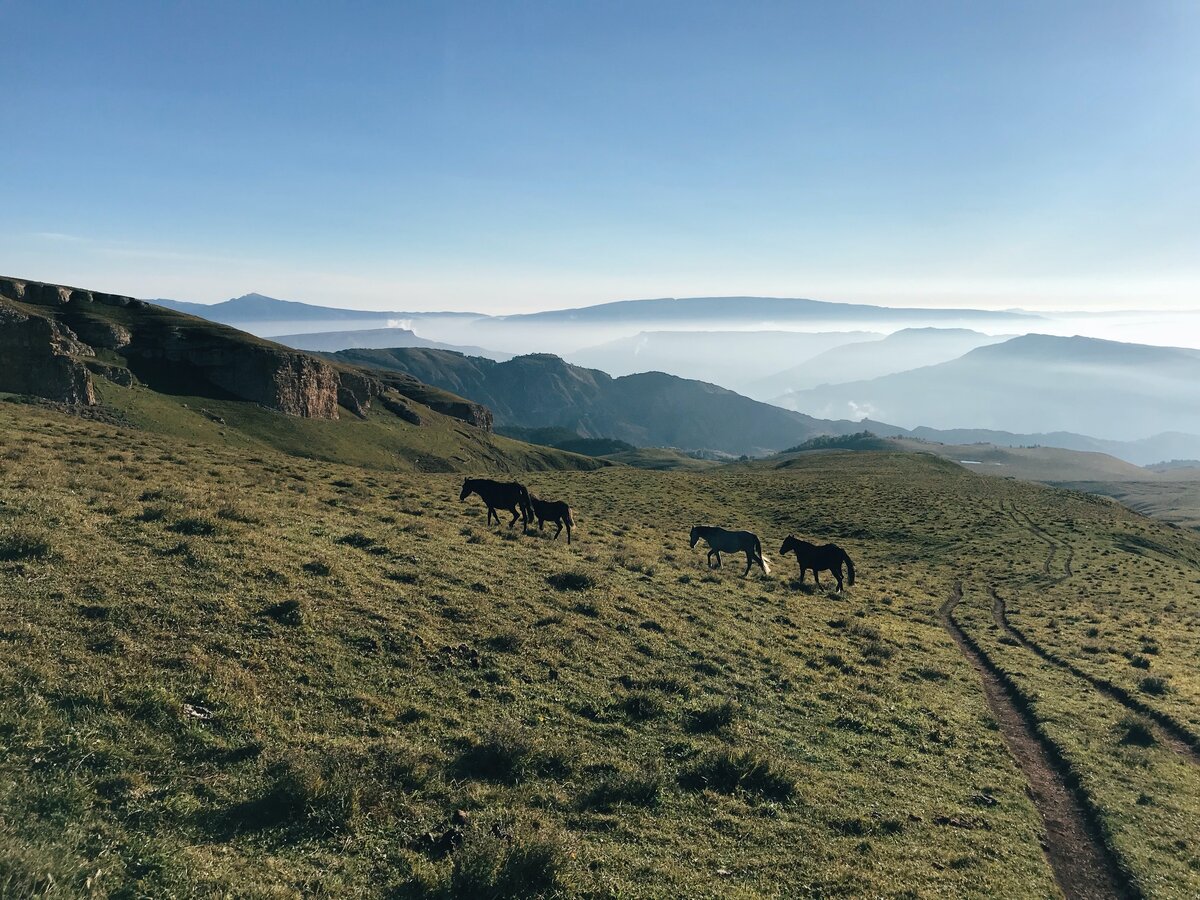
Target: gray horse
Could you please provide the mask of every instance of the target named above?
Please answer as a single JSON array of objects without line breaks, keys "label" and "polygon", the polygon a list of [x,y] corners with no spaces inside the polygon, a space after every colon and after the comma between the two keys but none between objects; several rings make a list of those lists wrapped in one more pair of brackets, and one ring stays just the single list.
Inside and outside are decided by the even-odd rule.
[{"label": "gray horse", "polygon": [[711,548],[708,554],[709,567],[713,567],[712,560],[715,554],[717,567],[721,567],[720,552],[730,553],[745,552],[747,561],[743,577],[747,575],[753,563],[757,562],[762,567],[764,574],[770,574],[770,565],[763,555],[760,540],[755,534],[747,531],[730,531],[719,527],[697,525],[692,527],[690,535],[690,545],[693,549],[702,538]]}]

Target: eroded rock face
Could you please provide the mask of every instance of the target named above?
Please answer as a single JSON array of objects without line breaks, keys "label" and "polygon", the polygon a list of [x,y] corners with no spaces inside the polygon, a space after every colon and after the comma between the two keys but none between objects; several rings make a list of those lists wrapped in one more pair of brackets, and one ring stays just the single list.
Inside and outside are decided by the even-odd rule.
[{"label": "eroded rock face", "polygon": [[90,291],[59,285],[8,278],[0,278],[0,295],[29,304],[54,307],[63,306],[69,303],[98,303],[103,305],[133,308],[141,308],[147,305],[144,301],[125,296]]},{"label": "eroded rock face", "polygon": [[371,401],[384,393],[385,387],[379,379],[357,372],[341,371],[337,373],[339,381],[338,402],[341,406],[352,411],[359,416],[365,418],[371,406]]},{"label": "eroded rock face", "polygon": [[113,350],[119,350],[129,345],[132,340],[132,334],[129,329],[117,323],[91,317],[78,319],[73,326],[78,337],[92,347]]},{"label": "eroded rock face", "polygon": [[69,329],[50,318],[26,314],[13,307],[0,304],[0,390],[15,393],[28,394],[77,405],[95,405],[97,401],[91,376],[84,363],[74,357],[93,355],[90,349],[81,343]]},{"label": "eroded rock face", "polygon": [[236,355],[225,365],[214,368],[209,374],[211,382],[244,399],[253,401],[287,414],[307,418],[338,419],[338,376],[332,367],[313,357],[267,350]]},{"label": "eroded rock face", "polygon": [[[325,361],[285,348],[267,344],[232,329],[149,307],[145,302],[128,297],[9,278],[0,278],[0,296],[26,306],[4,305],[6,318],[0,321],[0,389],[78,403],[97,402],[88,369],[80,359],[95,357],[95,347],[114,353],[101,364],[91,360],[95,371],[122,385],[140,380],[155,389],[206,396],[228,396],[254,402],[284,413],[301,417],[333,419],[338,418],[339,374]],[[119,312],[105,306],[139,313]]]}]

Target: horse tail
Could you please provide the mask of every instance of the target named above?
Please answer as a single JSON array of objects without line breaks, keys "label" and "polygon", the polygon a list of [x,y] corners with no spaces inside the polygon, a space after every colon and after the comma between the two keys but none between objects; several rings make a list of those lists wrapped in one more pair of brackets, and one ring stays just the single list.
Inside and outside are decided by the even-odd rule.
[{"label": "horse tail", "polygon": [[575,523],[573,519],[572,511],[568,504],[568,506],[566,506],[565,517],[566,524],[574,528]]},{"label": "horse tail", "polygon": [[521,507],[523,524],[528,525],[533,521],[534,515],[530,493],[524,485],[519,485],[519,503]]},{"label": "horse tail", "polygon": [[763,554],[761,543],[756,537],[755,543],[755,547],[758,557],[763,569],[764,574],[770,574],[771,571],[769,562]]},{"label": "horse tail", "polygon": [[841,556],[847,567],[848,578],[847,579],[849,585],[854,585],[855,581],[855,572],[854,565],[848,554],[843,550],[841,550]]}]

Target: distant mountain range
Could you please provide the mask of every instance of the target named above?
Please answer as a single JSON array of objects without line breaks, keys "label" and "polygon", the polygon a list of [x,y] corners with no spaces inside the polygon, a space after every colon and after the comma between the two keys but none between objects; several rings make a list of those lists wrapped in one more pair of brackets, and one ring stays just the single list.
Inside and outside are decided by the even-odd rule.
[{"label": "distant mountain range", "polygon": [[[647,331],[783,331],[891,331],[898,327],[984,328],[1014,332],[1042,321],[1036,315],[1024,312],[959,309],[896,308],[803,299],[759,297],[713,297],[628,300],[571,309],[502,316],[467,313],[348,310],[274,299],[260,294],[250,294],[212,305],[166,300],[153,301],[159,305],[237,327],[260,336],[342,330],[349,322],[360,328],[402,327],[414,329],[421,337],[454,345],[466,344],[507,349],[552,351],[561,355]],[[781,368],[799,361],[787,360]]]},{"label": "distant mountain range", "polygon": [[287,301],[256,293],[251,293],[213,304],[208,304],[159,298],[148,302],[164,307],[224,324],[286,320],[343,320],[352,321],[432,315],[468,318],[478,318],[481,314],[467,312],[421,313],[356,310],[321,306],[295,301]]},{"label": "distant mountain range", "polygon": [[[749,384],[832,348],[883,336],[877,333],[862,331],[840,332],[757,331],[649,331],[586,348],[566,355],[571,363],[600,370],[616,376],[652,371],[659,371],[684,377],[717,383],[740,392]],[[770,396],[776,396],[786,389],[779,389]]]},{"label": "distant mountain range", "polygon": [[[504,360],[506,352],[481,348],[552,349],[589,369],[634,374],[657,370],[702,382],[716,382],[807,415],[809,422],[797,432],[771,425],[749,440],[739,440],[722,425],[709,430],[697,424],[666,442],[694,449],[778,449],[812,437],[812,421],[868,418],[879,434],[910,434],[950,442],[983,440],[1006,446],[1037,444],[1109,453],[1137,464],[1200,456],[1200,404],[1197,392],[1196,351],[1034,334],[1002,341],[979,330],[1019,331],[1041,322],[1034,314],[1016,311],[898,309],[795,299],[739,297],[624,301],[570,310],[496,317],[473,313],[379,312],[327,308],[254,294],[210,306],[163,301],[165,305],[264,335],[282,335],[291,346],[332,350],[363,344],[455,349],[469,356]],[[571,412],[565,402],[557,415],[564,421],[596,414],[586,403]],[[683,402],[684,414],[711,420],[707,404]],[[599,421],[615,426],[621,419],[611,408]],[[873,326],[894,334],[864,341]],[[651,428],[629,443],[648,444],[645,434],[667,431]],[[514,418],[508,424],[530,427],[542,422]],[[840,433],[842,425],[818,427],[817,433]],[[595,437],[620,437],[620,433],[592,430]],[[762,413],[764,420],[781,424],[774,413]],[[636,422],[622,424],[637,433]]]},{"label": "distant mountain range", "polygon": [[744,385],[745,392],[756,398],[770,400],[790,391],[873,378],[952,360],[978,347],[1007,340],[1012,336],[993,336],[969,329],[924,327],[900,329],[890,335],[835,346],[792,367]]},{"label": "distant mountain range", "polygon": [[272,336],[271,340],[292,348],[309,351],[332,352],[345,349],[370,349],[412,347],[420,347],[449,350],[499,360],[509,359],[513,355],[478,347],[447,344],[419,337],[411,329],[392,327],[371,329],[306,333]]},{"label": "distant mountain range", "polygon": [[883,437],[906,437],[952,445],[983,444],[1014,448],[1045,446],[1106,454],[1136,465],[1200,455],[1200,435],[1169,432],[1131,442],[1102,440],[1075,433],[1020,433],[983,429],[909,429],[877,420],[827,419],[794,414],[710,384],[659,373],[642,373],[614,378],[603,372],[575,366],[548,354],[525,355],[503,363],[446,351],[415,348],[385,350],[349,350],[327,355],[332,359],[367,368],[398,371],[491,408],[500,427],[562,428],[586,438],[623,440],[638,447],[670,446],[686,450],[755,455],[785,449],[822,435],[851,435],[865,429]]},{"label": "distant mountain range", "polygon": [[1200,433],[1200,351],[1123,343],[1089,338],[1031,334],[977,349],[948,362],[878,378],[792,392],[777,400],[781,405],[819,417],[869,416],[906,426],[956,428],[968,421],[977,427],[1020,432],[1073,432],[1122,441],[1136,440],[1165,431]]},{"label": "distant mountain range", "polygon": [[937,309],[890,307],[822,301],[812,299],[744,296],[665,298],[617,301],[578,308],[493,317],[508,322],[546,323],[579,322],[596,323],[630,321],[693,323],[697,321],[718,322],[764,321],[861,320],[900,323],[917,319],[936,321],[1031,321],[1041,317],[1022,311],[995,312],[975,309]]},{"label": "distant mountain range", "polygon": [[615,438],[639,447],[664,446],[738,454],[762,454],[792,446],[817,435],[850,433],[859,429],[858,423],[822,421],[747,398],[717,386],[661,373],[644,373],[614,378],[601,371],[574,366],[550,354],[532,354],[501,362],[440,350],[401,348],[386,350],[348,350],[328,355],[334,360],[358,366],[405,372],[421,381],[459,394],[491,408],[498,426],[518,425],[528,428],[565,427],[586,438]]}]

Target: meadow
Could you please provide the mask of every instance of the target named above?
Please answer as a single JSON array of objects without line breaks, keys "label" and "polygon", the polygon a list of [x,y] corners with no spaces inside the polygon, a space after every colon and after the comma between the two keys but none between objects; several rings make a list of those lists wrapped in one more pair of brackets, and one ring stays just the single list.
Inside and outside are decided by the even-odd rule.
[{"label": "meadow", "polygon": [[[1194,532],[1154,522],[1095,496],[978,475],[924,454],[821,452],[687,471],[540,471],[521,476],[535,493],[572,502],[577,542],[485,526],[482,504],[457,500],[462,474],[386,470],[369,441],[358,466],[308,458],[213,432],[126,427],[0,402],[0,895],[52,897],[458,897],[1061,896],[1042,843],[1053,840],[969,660],[938,613],[962,585],[952,618],[996,670],[1085,810],[1092,835],[1132,896],[1185,897],[1200,895],[1200,773],[1189,736],[1200,733],[1200,542]],[[795,582],[796,566],[776,553],[786,534],[842,544],[856,561],[857,584],[838,596]],[[695,521],[756,530],[774,570],[742,579],[736,558],[714,571],[686,541]]]}]

